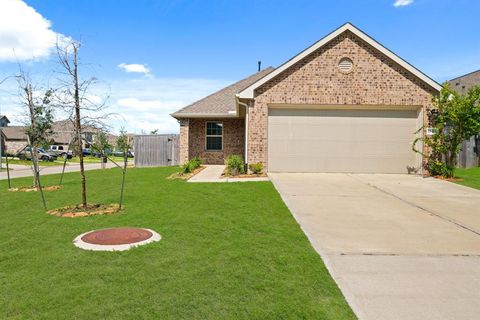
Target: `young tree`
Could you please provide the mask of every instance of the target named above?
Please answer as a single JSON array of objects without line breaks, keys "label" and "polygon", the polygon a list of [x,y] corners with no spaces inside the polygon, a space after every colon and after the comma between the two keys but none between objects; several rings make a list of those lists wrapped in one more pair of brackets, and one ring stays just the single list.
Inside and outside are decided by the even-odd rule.
[{"label": "young tree", "polygon": [[34,88],[31,81],[21,68],[17,77],[18,87],[19,85],[21,103],[25,107],[28,117],[27,126],[25,132],[27,136],[28,143],[31,150],[31,154],[34,173],[34,187],[39,188],[38,173],[38,148],[48,143],[48,137],[52,134],[53,114],[51,106],[53,91],[50,89],[44,91]]},{"label": "young tree", "polygon": [[109,143],[107,133],[103,131],[99,131],[99,132],[95,134],[93,144],[91,145],[91,149],[101,155],[102,160],[101,165],[102,163],[102,168],[105,168],[105,165],[104,160],[106,156],[107,151],[112,148],[111,144]]},{"label": "young tree", "polygon": [[120,201],[120,209],[122,208],[125,180],[127,166],[128,160],[128,153],[131,148],[131,142],[130,138],[126,133],[125,129],[121,129],[120,134],[118,138],[116,143],[117,145],[117,149],[123,152],[124,162],[121,190]]},{"label": "young tree", "polygon": [[432,152],[427,157],[427,168],[432,175],[441,175],[449,178],[453,177],[455,168],[457,164],[457,158],[463,141],[472,137],[480,133],[480,86],[471,88],[465,95],[461,95],[450,89],[449,84],[445,84],[438,96],[434,97],[433,102],[435,108],[430,119],[436,132],[431,136],[424,139],[425,144]]},{"label": "young tree", "polygon": [[97,97],[91,93],[91,86],[97,82],[97,78],[91,77],[86,80],[82,80],[80,73],[79,51],[81,47],[81,43],[77,41],[73,40],[63,45],[57,44],[57,53],[59,61],[63,71],[64,78],[60,80],[62,85],[57,96],[58,106],[73,120],[74,128],[74,139],[76,146],[76,152],[79,156],[79,160],[82,190],[82,207],[87,209],[87,196],[83,154],[83,142],[84,138],[83,129],[85,125],[100,127],[104,126],[102,120],[109,116],[102,113],[106,107],[105,100],[99,104],[93,97]]}]

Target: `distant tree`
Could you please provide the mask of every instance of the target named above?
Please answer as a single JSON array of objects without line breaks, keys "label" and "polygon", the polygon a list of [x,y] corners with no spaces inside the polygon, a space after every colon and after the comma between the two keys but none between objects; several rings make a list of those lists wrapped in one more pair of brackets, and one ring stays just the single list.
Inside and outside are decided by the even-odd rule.
[{"label": "distant tree", "polygon": [[130,150],[132,146],[130,138],[126,133],[127,132],[123,129],[121,129],[120,134],[117,139],[116,144],[117,151],[118,150],[124,152],[124,154],[127,154],[129,150]]},{"label": "distant tree", "polygon": [[38,152],[38,148],[48,144],[49,137],[52,133],[53,115],[53,111],[51,106],[53,91],[50,89],[46,90],[42,90],[34,87],[28,75],[20,67],[20,71],[16,78],[18,83],[20,99],[22,104],[26,110],[27,118],[27,125],[25,131],[29,145],[31,149],[32,165],[34,172],[34,179],[33,183],[34,187],[38,187],[39,183]]},{"label": "distant tree", "polygon": [[122,181],[121,189],[120,202],[120,210],[122,207],[123,203],[123,199],[125,180],[127,166],[128,160],[128,153],[131,148],[132,147],[130,138],[126,133],[126,131],[122,128],[119,136],[117,139],[116,145],[117,149],[118,150],[123,152],[124,162]]},{"label": "distant tree", "polygon": [[157,135],[159,133],[159,129],[156,129],[149,132],[151,133],[149,134],[153,135]]},{"label": "distant tree", "polygon": [[105,168],[105,164],[103,160],[106,156],[107,151],[112,148],[111,144],[109,143],[107,133],[103,131],[100,131],[94,135],[93,144],[92,142],[91,148],[93,151],[99,153],[101,156],[102,160],[101,165],[102,163],[102,168]]}]

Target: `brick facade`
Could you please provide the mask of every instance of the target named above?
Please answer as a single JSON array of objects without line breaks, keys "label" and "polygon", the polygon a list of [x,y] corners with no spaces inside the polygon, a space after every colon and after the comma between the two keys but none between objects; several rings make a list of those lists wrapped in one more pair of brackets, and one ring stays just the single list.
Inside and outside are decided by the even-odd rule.
[{"label": "brick facade", "polygon": [[[436,91],[352,33],[347,31],[266,83],[255,91],[255,99],[249,105],[248,163],[262,162],[268,170],[267,155],[267,145],[268,105],[273,104],[316,105],[366,105],[417,106],[421,107],[424,113],[432,107],[431,102],[432,96]],[[348,74],[339,70],[338,63],[344,57],[349,57],[353,62],[354,67]]]},{"label": "brick facade", "polygon": [[[206,164],[224,164],[224,159],[230,155],[234,154],[244,157],[245,145],[245,119],[235,119],[227,118],[225,119],[195,119],[181,120],[180,125],[180,163],[182,164],[196,156],[200,157]],[[206,121],[221,121],[223,124],[223,151],[206,151]]]},{"label": "brick facade", "polygon": [[179,162],[181,166],[189,160],[189,120],[187,119],[182,119],[178,122],[180,122],[179,143]]}]

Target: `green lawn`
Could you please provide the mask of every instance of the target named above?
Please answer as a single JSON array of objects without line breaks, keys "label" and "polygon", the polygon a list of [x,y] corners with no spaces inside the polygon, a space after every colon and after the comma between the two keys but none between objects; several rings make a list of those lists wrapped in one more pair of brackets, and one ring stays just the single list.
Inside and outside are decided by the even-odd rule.
[{"label": "green lawn", "polygon": [[[8,193],[5,180],[0,182],[0,319],[11,319],[354,319],[355,317],[317,254],[313,249],[270,182],[256,182],[205,184],[191,184],[183,181],[163,179],[178,169],[169,168],[130,169],[127,175],[125,210],[122,214],[71,219],[50,216],[42,211],[39,193]],[[78,249],[71,242],[79,234],[90,230],[115,226],[150,227],[163,235],[160,242],[122,252],[94,252]],[[90,202],[117,203],[121,176],[119,169],[87,171]],[[65,188],[45,194],[50,208],[78,203],[80,199],[78,172],[65,175]],[[58,176],[44,176],[43,184],[58,183]],[[31,184],[31,178],[14,180],[14,186]]]},{"label": "green lawn", "polygon": [[464,180],[458,181],[457,183],[474,188],[479,189],[480,189],[480,167],[474,167],[476,168],[465,169],[461,169],[459,168],[455,170],[455,176]]},{"label": "green lawn", "polygon": [[[101,162],[101,158],[88,156],[85,156],[84,158],[84,162],[87,163],[99,163]],[[121,157],[108,157],[118,163],[123,163],[124,159]],[[70,159],[69,158],[68,162],[73,162],[78,163],[79,161],[79,157],[74,157]],[[133,161],[133,159],[129,158],[129,161]]]}]

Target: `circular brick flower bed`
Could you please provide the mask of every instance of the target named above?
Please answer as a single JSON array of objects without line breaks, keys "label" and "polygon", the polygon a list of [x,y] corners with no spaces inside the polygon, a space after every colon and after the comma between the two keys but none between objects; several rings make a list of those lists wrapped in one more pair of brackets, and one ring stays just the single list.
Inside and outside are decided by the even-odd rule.
[{"label": "circular brick flower bed", "polygon": [[88,250],[101,251],[122,251],[127,250],[133,247],[161,240],[161,236],[153,230],[140,228],[110,228],[112,229],[107,229],[91,231],[80,235],[72,241],[77,247]]}]

